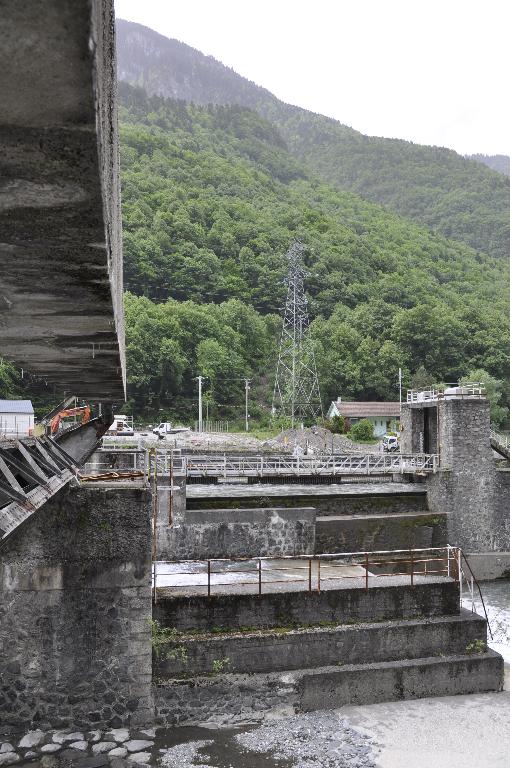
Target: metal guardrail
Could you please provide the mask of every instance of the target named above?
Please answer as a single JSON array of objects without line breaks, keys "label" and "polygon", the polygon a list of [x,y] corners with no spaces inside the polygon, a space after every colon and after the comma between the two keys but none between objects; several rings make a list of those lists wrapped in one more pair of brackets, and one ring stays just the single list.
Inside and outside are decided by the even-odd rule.
[{"label": "metal guardrail", "polygon": [[229,421],[224,421],[218,420],[214,421],[208,420],[203,420],[202,425],[197,421],[194,422],[194,431],[198,433],[229,433]]},{"label": "metal guardrail", "polygon": [[[292,456],[288,454],[251,456],[217,456],[201,455],[183,456],[179,449],[153,449],[146,450],[112,450],[104,449],[100,452],[110,456],[109,461],[99,462],[88,462],[83,470],[87,474],[101,473],[111,470],[143,470],[147,476],[154,474],[154,465],[157,464],[157,475],[178,475],[190,477],[216,477],[225,479],[236,477],[323,476],[400,474],[411,473],[435,473],[439,468],[439,456],[435,454],[415,454],[385,453],[305,456]],[[112,454],[120,456],[118,462],[111,458]]]},{"label": "metal guardrail", "polygon": [[486,397],[486,393],[485,384],[478,382],[473,383],[433,385],[427,387],[407,390],[407,403],[420,403],[440,400],[459,399],[481,399]]},{"label": "metal guardrail", "polygon": [[[461,578],[461,549],[449,546],[417,549],[293,556],[249,558],[213,559],[198,561],[181,561],[187,570],[174,570],[178,564],[160,561],[153,563],[153,597],[157,602],[158,590],[174,591],[191,590],[196,594],[206,594],[211,598],[217,588],[228,587],[223,593],[233,591],[237,588],[247,588],[249,593],[262,595],[264,587],[286,584],[291,585],[300,584],[303,591],[320,593],[326,582],[341,581],[349,579],[361,580],[361,587],[367,591],[370,587],[379,586],[377,580],[383,577],[408,577],[410,586],[415,587],[417,577],[424,578],[440,575],[458,582]],[[188,577],[185,584],[161,584],[161,580],[173,578],[178,582],[182,576]]]},{"label": "metal guardrail", "polygon": [[220,477],[224,478],[243,476],[260,477],[293,475],[298,476],[324,476],[354,474],[362,475],[379,474],[397,474],[421,472],[434,473],[439,469],[439,456],[435,454],[404,454],[361,454],[306,456],[273,455],[261,456],[226,456],[221,457],[199,456],[186,457],[186,473],[188,477]]},{"label": "metal guardrail", "polygon": [[510,445],[510,439],[507,435],[503,435],[492,429],[490,431],[490,439],[495,442],[506,450],[508,450]]}]

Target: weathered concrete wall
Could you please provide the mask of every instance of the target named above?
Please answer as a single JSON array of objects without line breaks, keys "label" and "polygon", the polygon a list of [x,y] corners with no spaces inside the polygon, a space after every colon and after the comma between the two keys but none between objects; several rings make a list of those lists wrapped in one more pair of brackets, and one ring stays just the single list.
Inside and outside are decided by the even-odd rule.
[{"label": "weathered concrete wall", "polygon": [[124,327],[122,297],[122,260],[116,98],[116,68],[113,0],[26,0],[2,4],[0,151],[0,260],[0,292],[5,298],[0,307],[3,356],[70,393],[96,400],[122,400],[125,393]]},{"label": "weathered concrete wall", "polygon": [[367,591],[361,587],[317,592],[264,593],[260,596],[235,594],[208,597],[204,596],[160,598],[154,607],[153,617],[163,626],[175,628],[179,630],[225,628],[289,627],[326,622],[345,623],[359,621],[375,621],[426,616],[453,615],[459,613],[459,585],[455,582],[429,578],[426,583],[417,583],[413,588],[409,585],[373,586]]},{"label": "weathered concrete wall", "polygon": [[80,727],[132,724],[151,721],[151,645],[149,621],[151,614],[150,515],[149,494],[144,488],[131,486],[67,488],[49,502],[7,542],[0,554],[0,678],[2,682],[0,697],[0,726],[3,730],[33,723],[39,726],[58,727],[73,723]]},{"label": "weathered concrete wall", "polygon": [[[462,399],[439,400],[435,407],[424,404],[402,406],[403,433],[402,438],[402,451],[417,450],[428,424],[430,449],[437,447],[440,457],[440,472],[427,477],[426,484],[429,510],[434,514],[447,513],[448,527],[448,543],[462,547],[465,553],[471,555],[475,573],[480,578],[496,578],[508,573],[510,558],[505,555],[510,553],[510,473],[498,470],[490,443],[490,406],[486,399]],[[500,553],[501,557],[495,557],[493,553]]]},{"label": "weathered concrete wall", "polygon": [[501,656],[491,650],[483,654],[407,660],[377,665],[349,665],[341,669],[330,669],[319,674],[313,673],[302,676],[299,682],[299,698],[301,711],[312,711],[318,709],[330,709],[348,705],[374,703],[385,701],[417,699],[432,696],[467,694],[502,690],[504,661]]},{"label": "weathered concrete wall", "polygon": [[331,666],[308,670],[242,675],[225,675],[201,677],[185,680],[160,682],[155,688],[156,715],[159,724],[183,724],[202,723],[229,724],[263,719],[268,711],[281,716],[297,712],[339,707],[344,705],[460,694],[467,694],[502,690],[504,676],[502,656],[491,651],[481,654],[428,658],[360,665]]},{"label": "weathered concrete wall", "polygon": [[424,438],[423,434],[424,430],[424,419],[423,412],[424,408],[415,408],[403,403],[401,411],[401,436],[400,440],[402,453],[407,454],[423,452]]},{"label": "weathered concrete wall", "polygon": [[224,671],[231,673],[252,673],[299,669],[339,664],[359,664],[451,654],[464,654],[468,646],[476,640],[486,644],[486,621],[469,611],[462,611],[461,615],[429,619],[344,625],[332,628],[314,628],[298,630],[283,628],[276,632],[270,630],[251,633],[219,635],[215,634],[180,636],[166,647],[168,653],[154,659],[154,672],[157,679],[213,673],[215,661],[228,659]]},{"label": "weathered concrete wall", "polygon": [[365,495],[357,494],[350,495],[342,494],[315,495],[304,493],[297,495],[264,495],[256,493],[252,496],[244,497],[229,497],[225,490],[215,487],[211,492],[211,498],[187,498],[187,509],[223,509],[277,507],[314,507],[319,516],[331,515],[378,514],[405,512],[423,511],[427,509],[427,499],[426,488],[417,486],[416,493],[398,493],[398,484],[395,484],[396,489],[394,494],[385,494],[369,493]]},{"label": "weathered concrete wall", "polygon": [[343,516],[318,518],[316,524],[315,553],[356,552],[445,546],[448,542],[447,535],[447,522],[446,515],[442,513],[410,514],[349,517]]},{"label": "weathered concrete wall", "polygon": [[158,559],[173,560],[257,556],[294,555],[313,554],[315,537],[315,510],[306,508],[290,509],[186,510],[184,518],[169,527],[164,520],[158,528]]},{"label": "weathered concrete wall", "polygon": [[394,495],[386,494],[373,494],[349,496],[345,495],[334,497],[319,498],[318,516],[361,515],[378,515],[421,512],[427,512],[427,498],[426,489],[417,488],[416,494],[412,494],[407,492],[399,494],[397,490]]},{"label": "weathered concrete wall", "polygon": [[438,403],[441,462],[442,471],[427,479],[429,509],[433,512],[448,512],[448,535],[450,544],[462,547],[467,552],[478,552],[510,549],[509,532],[502,517],[498,514],[498,480],[489,440],[490,428],[489,404],[487,400],[444,400]]}]

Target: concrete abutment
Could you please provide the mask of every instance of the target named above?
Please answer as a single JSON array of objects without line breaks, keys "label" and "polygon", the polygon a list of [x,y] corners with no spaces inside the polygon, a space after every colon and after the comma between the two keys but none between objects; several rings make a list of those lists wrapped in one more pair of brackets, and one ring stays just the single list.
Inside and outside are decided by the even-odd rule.
[{"label": "concrete abutment", "polygon": [[153,719],[151,639],[151,602],[150,499],[147,489],[134,483],[122,486],[95,485],[65,488],[4,543],[0,556],[0,677],[3,683],[0,698],[0,733],[27,726],[62,727],[72,724],[82,728],[145,724]]}]

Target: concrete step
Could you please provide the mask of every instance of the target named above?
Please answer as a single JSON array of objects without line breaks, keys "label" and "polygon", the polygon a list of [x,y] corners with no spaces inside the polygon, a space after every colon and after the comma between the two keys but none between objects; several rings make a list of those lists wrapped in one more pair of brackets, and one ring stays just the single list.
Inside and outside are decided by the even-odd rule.
[{"label": "concrete step", "polygon": [[496,652],[489,650],[480,654],[464,654],[358,665],[347,665],[340,669],[326,669],[303,673],[299,682],[300,706],[301,711],[338,708],[345,705],[374,703],[387,701],[417,699],[432,696],[445,696],[503,690],[504,666],[503,658]]},{"label": "concrete step", "polygon": [[447,536],[447,518],[445,513],[401,512],[400,513],[341,515],[318,516],[316,520],[315,553],[374,551],[415,548],[424,548],[444,546],[448,543]]},{"label": "concrete step", "polygon": [[212,721],[218,724],[262,720],[268,712],[282,714],[335,708],[347,705],[485,692],[502,690],[504,678],[503,658],[492,650],[479,654],[463,654],[357,665],[333,666],[276,673],[232,674],[219,674],[181,679],[156,680],[154,691],[157,724],[203,723]]},{"label": "concrete step", "polygon": [[255,632],[235,633],[182,635],[169,642],[154,659],[154,673],[159,679],[212,673],[218,664],[230,673],[246,673],[273,672],[336,665],[386,662],[403,658],[415,658],[465,653],[470,644],[486,643],[486,621],[475,614],[463,610],[460,615],[434,618],[343,625],[332,627],[311,627],[292,630],[286,627]]},{"label": "concrete step", "polygon": [[[370,588],[366,591],[364,578],[355,577],[321,581],[321,591],[307,591],[305,582],[271,585],[273,590],[253,595],[254,585],[247,587],[251,593],[243,592],[239,586],[223,587],[233,591],[209,596],[182,589],[181,595],[172,589],[158,591],[158,599],[153,608],[153,616],[162,626],[179,630],[202,630],[246,628],[296,627],[324,622],[337,624],[362,621],[371,622],[395,619],[455,615],[459,615],[459,584],[451,579],[438,576],[415,576],[413,587],[408,576],[378,577],[369,578]],[[290,591],[294,585],[297,591]]]},{"label": "concrete step", "polygon": [[186,502],[187,509],[225,509],[257,507],[314,507],[318,515],[392,514],[410,512],[427,512],[427,495],[425,486],[420,484],[379,482],[374,484],[365,482],[357,484],[308,485],[260,485],[215,487],[195,485],[187,487]]}]

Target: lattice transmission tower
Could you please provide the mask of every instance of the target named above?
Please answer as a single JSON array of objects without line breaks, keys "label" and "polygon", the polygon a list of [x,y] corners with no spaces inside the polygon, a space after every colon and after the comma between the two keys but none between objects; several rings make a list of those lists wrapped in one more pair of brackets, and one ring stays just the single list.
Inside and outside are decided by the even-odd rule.
[{"label": "lattice transmission tower", "polygon": [[306,295],[304,288],[305,269],[303,263],[304,245],[296,240],[286,254],[289,266],[288,274],[286,279],[287,293],[273,396],[272,409],[273,416],[283,416],[290,419],[293,428],[296,424],[310,419],[314,421],[323,414],[312,339],[307,332],[309,324]]}]

